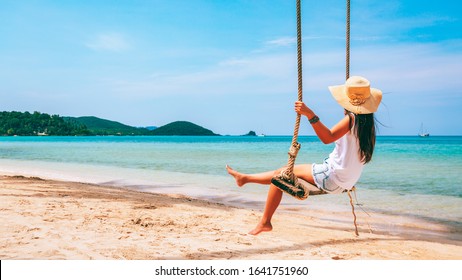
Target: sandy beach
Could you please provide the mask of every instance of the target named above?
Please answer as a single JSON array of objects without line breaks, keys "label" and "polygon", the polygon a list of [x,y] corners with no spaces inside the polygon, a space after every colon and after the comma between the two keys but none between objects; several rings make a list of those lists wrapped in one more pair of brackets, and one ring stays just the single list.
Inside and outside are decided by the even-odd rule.
[{"label": "sandy beach", "polygon": [[[462,243],[458,240],[447,239],[443,235],[389,234],[383,231],[370,232],[369,227],[360,215],[360,237],[355,236],[350,213],[345,212],[345,220],[320,219],[321,213],[315,213],[311,216],[303,215],[295,209],[284,209],[273,218],[273,232],[253,236],[246,234],[259,221],[260,210],[241,208],[175,195],[145,193],[127,189],[71,182],[66,182],[16,176],[0,176],[0,203],[0,259],[78,259],[183,260],[225,259],[284,260],[318,259],[339,260],[371,259],[380,260],[437,260],[462,259]],[[373,219],[387,219],[376,215],[368,218],[369,223],[381,223]]]}]

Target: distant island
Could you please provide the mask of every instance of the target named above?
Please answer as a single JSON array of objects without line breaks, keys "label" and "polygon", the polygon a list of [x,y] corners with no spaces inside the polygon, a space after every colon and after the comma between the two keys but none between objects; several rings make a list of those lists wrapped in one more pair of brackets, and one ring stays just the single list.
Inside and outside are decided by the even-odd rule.
[{"label": "distant island", "polygon": [[36,112],[32,113],[26,112],[5,112],[0,112],[0,135],[7,136],[80,136],[107,135],[118,135],[123,136],[128,135],[135,136],[133,135],[186,136],[220,136],[210,130],[190,122],[184,121],[176,121],[160,127],[151,126],[147,127],[133,127],[121,123],[92,116],[78,117],[62,117],[58,115],[51,115],[44,113]]},{"label": "distant island", "polygon": [[81,117],[63,117],[66,121],[71,122],[78,123],[84,125],[91,133],[91,135],[150,135],[150,130],[146,128],[139,128],[126,125],[119,122],[103,119],[92,116],[85,116]]},{"label": "distant island", "polygon": [[256,136],[258,135],[254,132],[256,131],[250,131],[246,134],[242,136]]},{"label": "distant island", "polygon": [[164,136],[168,135],[181,136],[219,136],[219,134],[216,134],[212,131],[190,122],[184,121],[176,121],[160,127],[150,131],[150,135],[160,135]]},{"label": "distant island", "polygon": [[79,135],[90,135],[91,131],[83,124],[71,120],[67,120],[57,115],[52,115],[36,112],[32,113],[26,112],[25,113],[12,111],[14,112],[0,112],[0,135],[11,136],[15,135],[24,136],[37,136],[54,135],[58,136]]}]

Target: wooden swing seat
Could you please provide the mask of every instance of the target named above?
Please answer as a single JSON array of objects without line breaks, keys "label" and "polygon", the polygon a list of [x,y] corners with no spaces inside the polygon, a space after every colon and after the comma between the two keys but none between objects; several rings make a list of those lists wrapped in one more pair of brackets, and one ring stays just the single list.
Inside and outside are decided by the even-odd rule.
[{"label": "wooden swing seat", "polygon": [[[309,192],[309,196],[314,195],[320,195],[329,194],[323,190],[320,189],[314,185],[302,179],[298,178],[298,182],[302,184]],[[354,185],[351,190],[351,191],[355,191],[356,189]],[[341,193],[347,193],[348,191],[349,190],[345,190]]]}]

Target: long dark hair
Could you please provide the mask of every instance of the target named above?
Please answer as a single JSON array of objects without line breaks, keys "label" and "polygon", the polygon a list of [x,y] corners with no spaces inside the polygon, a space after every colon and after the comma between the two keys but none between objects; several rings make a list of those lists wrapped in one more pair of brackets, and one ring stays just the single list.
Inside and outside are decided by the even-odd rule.
[{"label": "long dark hair", "polygon": [[[376,139],[376,131],[375,118],[373,113],[369,114],[354,114],[355,118],[355,123],[353,133],[355,133],[357,138],[359,141],[359,152],[361,161],[365,164],[371,161],[375,145]],[[351,127],[351,112],[347,111],[346,112],[350,117],[350,129]]]}]

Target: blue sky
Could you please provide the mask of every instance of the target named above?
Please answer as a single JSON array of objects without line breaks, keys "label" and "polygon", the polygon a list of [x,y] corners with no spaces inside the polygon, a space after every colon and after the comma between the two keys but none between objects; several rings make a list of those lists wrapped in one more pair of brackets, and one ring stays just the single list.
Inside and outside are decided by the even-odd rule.
[{"label": "blue sky", "polygon": [[[191,121],[221,134],[241,135],[251,130],[271,135],[292,135],[295,118],[293,104],[297,97],[295,0],[164,0],[102,1],[0,0],[0,111],[37,111],[66,116],[97,116],[135,126],[162,125],[178,120]],[[385,126],[380,127],[380,135],[416,135],[422,122],[432,135],[462,135],[462,5],[460,1],[401,0],[379,1],[351,0],[351,75],[367,76],[373,86],[384,91],[383,103],[376,115]],[[326,86],[344,83],[345,72],[345,0],[302,0],[304,80],[304,101],[312,107],[326,125],[331,126],[343,115],[342,110],[331,97]],[[300,134],[314,135],[308,123],[303,120]]]}]

